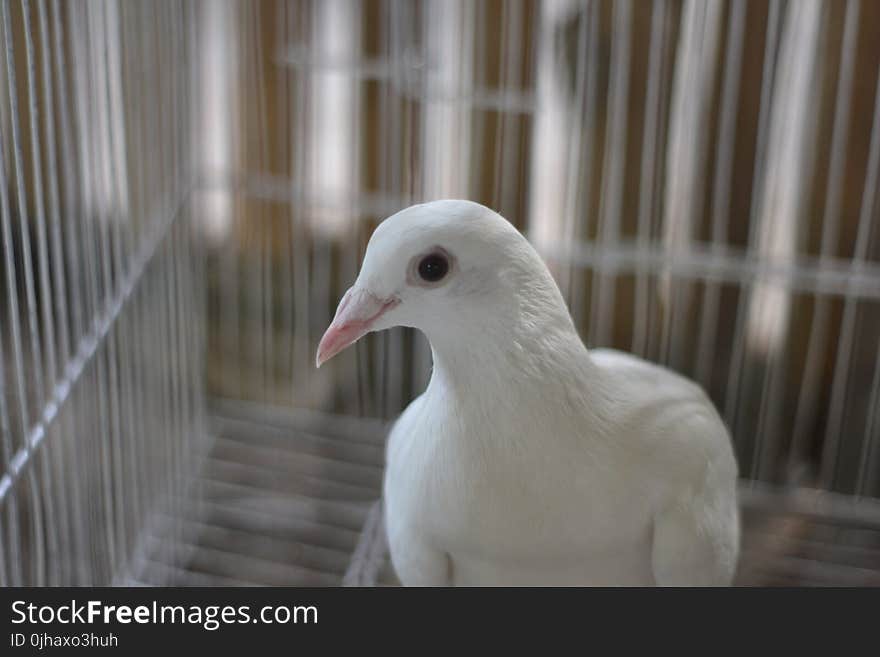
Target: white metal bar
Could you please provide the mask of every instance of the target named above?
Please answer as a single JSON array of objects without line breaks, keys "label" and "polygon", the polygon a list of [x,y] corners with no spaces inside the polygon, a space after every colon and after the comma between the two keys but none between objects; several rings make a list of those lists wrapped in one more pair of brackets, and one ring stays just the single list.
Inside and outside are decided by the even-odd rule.
[{"label": "white metal bar", "polygon": [[[838,248],[844,177],[847,161],[851,108],[854,92],[854,77],[860,8],[860,0],[847,0],[845,21],[841,44],[841,61],[835,94],[834,113],[830,151],[829,172],[822,218],[822,232],[820,248],[820,260],[834,257]],[[800,388],[789,453],[789,467],[795,466],[803,459],[810,427],[814,424],[819,405],[818,400],[822,383],[823,350],[828,348],[830,299],[818,297],[814,306],[802,380]]]},{"label": "white metal bar", "polygon": [[602,248],[593,243],[538,245],[537,250],[550,260],[610,271],[625,272],[666,273],[674,277],[748,285],[767,277],[787,277],[792,292],[806,292],[834,296],[851,296],[867,300],[880,300],[880,290],[876,283],[880,274],[880,266],[865,262],[858,265],[844,259],[829,259],[822,261],[815,258],[802,257],[792,262],[775,261],[771,262],[757,258],[751,252],[732,247],[719,248],[707,243],[692,242],[686,254],[671,254],[661,246],[641,247],[632,240],[620,241],[616,248]]},{"label": "white metal bar", "polygon": [[[73,96],[73,114],[72,151],[75,155],[78,187],[82,252],[81,264],[86,273],[77,272],[86,279],[84,287],[86,303],[80,340],[94,328],[95,320],[104,299],[101,288],[102,280],[99,257],[96,252],[99,230],[95,227],[97,208],[101,205],[97,191],[97,172],[93,156],[98,146],[92,121],[97,115],[91,112],[90,101],[92,97],[88,56],[91,46],[88,31],[88,13],[77,11],[68,3],[66,21],[72,34],[70,51],[72,56],[70,90]],[[109,518],[112,512],[105,464],[101,457],[100,443],[105,435],[103,418],[98,407],[103,381],[99,376],[100,367],[91,359],[83,373],[83,385],[74,388],[73,403],[79,408],[87,409],[85,413],[77,413],[79,447],[83,452],[81,477],[91,483],[93,477],[97,477],[104,490],[104,495],[81,498],[86,504],[80,505],[75,522],[87,524],[85,534],[91,581],[103,581],[107,576],[105,555],[111,553],[112,532],[105,532],[104,518]]]},{"label": "white metal bar", "polygon": [[[670,111],[668,145],[666,155],[666,171],[665,182],[663,214],[664,242],[672,255],[686,255],[694,238],[694,230],[705,195],[706,178],[703,174],[707,153],[707,144],[716,72],[715,60],[720,43],[722,4],[717,0],[687,0],[682,7],[679,46],[676,55]],[[663,316],[661,340],[661,361],[678,369],[684,369],[684,342],[688,326],[674,320],[690,309],[693,295],[692,282],[684,279],[673,285],[670,276],[664,272],[658,292],[663,302]]]},{"label": "white metal bar", "polygon": [[[294,285],[293,289],[294,335],[297,342],[293,345],[292,376],[291,389],[294,396],[298,385],[302,385],[304,376],[300,373],[310,372],[312,361],[311,344],[311,315],[310,292],[312,288],[311,271],[309,264],[310,247],[305,226],[305,213],[295,204],[291,204],[291,231]],[[307,74],[307,69],[297,71],[296,83],[292,91],[295,95],[295,129],[291,129],[291,182],[301,189],[306,189],[305,180],[307,163],[306,132],[308,117],[307,90],[311,83]],[[298,5],[299,12],[304,13],[305,9],[304,5]]]},{"label": "white metal bar", "polygon": [[[13,354],[12,357],[15,370],[15,392],[19,408],[19,418],[18,427],[12,427],[7,399],[12,399],[12,394],[7,391],[5,372],[6,357],[4,351],[3,325],[0,325],[0,424],[0,447],[2,447],[2,461],[7,470],[12,459],[15,448],[14,431],[21,435],[26,429],[26,409],[21,409],[24,399],[21,345],[20,336],[17,282],[12,232],[12,220],[8,195],[9,183],[6,171],[6,148],[0,148],[0,228],[2,239],[5,274],[7,281],[6,295]],[[9,542],[9,571],[8,581],[13,585],[21,585],[23,581],[21,554],[21,542],[17,495],[13,490],[11,502],[6,506],[6,532]],[[7,50],[6,55],[7,59],[12,56]],[[5,539],[0,533],[0,543]]]},{"label": "white metal bar", "polygon": [[[735,0],[730,7],[730,24],[727,39],[721,97],[721,111],[715,175],[712,192],[712,214],[711,245],[716,248],[726,241],[725,229],[729,220],[729,205],[731,196],[736,130],[736,119],[739,108],[740,81],[742,66],[742,55],[745,43],[746,9],[746,0]],[[720,296],[719,285],[710,282],[705,285],[702,302],[702,309],[698,339],[695,377],[705,387],[709,387],[714,367],[718,328]]]},{"label": "white metal bar", "polygon": [[[19,533],[20,523],[18,509],[17,493],[13,490],[6,502],[5,515],[6,520],[5,527],[0,527],[0,572],[0,585],[21,584],[23,579],[21,571],[21,539]],[[14,447],[12,437],[12,431],[7,404],[7,395],[5,369],[4,337],[2,331],[4,326],[0,325],[0,448],[2,455],[2,462],[7,469],[12,460]],[[0,220],[6,229],[7,217],[5,213]],[[8,551],[5,546],[7,539],[9,544]],[[0,507],[4,501],[0,498]]]},{"label": "white metal bar", "polygon": [[[110,13],[118,7],[113,3],[104,3],[97,6],[93,19],[99,47],[96,53],[96,69],[101,73],[93,83],[95,87],[95,99],[105,107],[101,113],[100,130],[103,136],[107,194],[109,212],[104,223],[104,240],[102,251],[108,293],[115,293],[122,276],[122,264],[119,252],[119,234],[124,220],[121,215],[124,207],[120,186],[114,172],[125,165],[117,160],[116,144],[119,140],[117,114],[112,110],[119,109],[113,102],[114,66],[118,56],[111,56]],[[109,476],[113,492],[113,528],[115,532],[116,561],[111,567],[113,572],[124,569],[127,543],[126,530],[129,486],[125,486],[122,455],[123,449],[120,410],[120,389],[118,365],[121,322],[116,322],[107,336],[106,365],[106,407],[108,435],[106,445],[108,450]]]},{"label": "white metal bar", "polygon": [[[379,102],[381,119],[379,129],[380,140],[379,153],[379,188],[381,196],[399,196],[399,132],[397,128],[400,111],[400,102],[394,94],[394,85],[390,82],[383,84]],[[404,365],[404,329],[395,329],[389,332],[384,332],[380,339],[380,355],[378,379],[381,386],[381,393],[385,403],[381,417],[388,417],[403,405]],[[397,46],[394,40],[393,21],[389,0],[379,8],[383,13],[381,38],[383,57],[392,58],[397,54]],[[389,214],[378,207],[371,211],[380,217]],[[357,202],[362,211],[371,212],[362,199]],[[461,125],[457,138],[461,141],[463,129]],[[395,210],[389,206],[390,213]]]},{"label": "white metal bar", "polygon": [[[126,103],[123,80],[134,79],[130,64],[131,57],[122,46],[122,34],[128,17],[124,3],[117,3],[108,17],[106,60],[109,73],[108,98],[112,116],[119,118],[111,124],[109,150],[115,161],[112,168],[114,173],[112,203],[119,211],[113,245],[115,268],[120,279],[127,274],[134,252],[134,236],[137,211],[129,184],[128,142],[132,133],[131,122],[137,115],[130,110],[133,103]],[[137,459],[136,428],[142,423],[136,414],[132,381],[135,369],[132,322],[133,303],[116,324],[114,334],[118,351],[118,366],[114,360],[119,392],[116,430],[119,436],[117,481],[124,486],[123,524],[125,528],[123,558],[125,564],[136,543],[138,529],[144,526],[140,500],[141,490],[131,482],[136,481],[139,464]],[[173,189],[171,194],[179,194],[179,189]],[[127,569],[124,564],[118,570]]]},{"label": "white metal bar", "polygon": [[[502,159],[502,143],[505,137],[505,131],[508,115],[507,113],[497,112],[495,116],[495,125],[493,146],[492,165],[491,207],[501,213],[500,203],[502,187],[504,180],[503,174],[506,168],[506,161]],[[509,9],[510,1],[504,0],[501,5],[500,32],[498,55],[499,59],[499,82],[502,94],[511,89],[510,70],[512,58],[508,50],[511,37],[510,33],[512,29]]]},{"label": "white metal bar", "polygon": [[[20,227],[22,274],[25,285],[25,306],[28,329],[29,347],[31,354],[31,375],[34,381],[33,387],[37,407],[45,392],[43,377],[43,365],[41,341],[39,337],[38,316],[34,276],[34,269],[31,256],[30,228],[28,224],[27,196],[25,186],[25,172],[22,141],[19,119],[20,114],[18,100],[17,79],[15,65],[16,61],[9,4],[8,0],[3,3],[2,13],[6,56],[6,72],[12,143],[12,170],[15,180],[14,185],[17,211]],[[22,387],[21,392],[27,410],[27,393]],[[22,346],[18,344],[14,347],[18,352]],[[26,413],[22,419],[28,418]]]},{"label": "white metal bar", "polygon": [[[755,149],[755,161],[752,184],[747,253],[752,257],[756,246],[758,199],[762,193],[770,114],[773,98],[773,84],[777,43],[779,39],[780,4],[779,0],[771,0],[769,5],[762,71],[757,138]],[[747,314],[747,301],[749,290],[741,287],[737,304],[732,353],[729,368],[723,415],[728,425],[736,432],[736,417],[739,401],[745,346],[745,333]]]},{"label": "white metal bar", "polygon": [[[109,197],[110,189],[107,138],[109,130],[108,113],[104,103],[107,74],[102,55],[106,33],[103,27],[103,4],[88,4],[85,14],[87,40],[84,49],[88,68],[84,71],[85,83],[82,108],[87,107],[86,113],[80,115],[80,126],[91,125],[88,165],[91,169],[89,193],[94,195],[91,222],[96,238],[96,263],[100,279],[99,304],[112,295],[114,287],[109,234],[114,210]],[[105,565],[112,574],[121,563],[122,543],[119,506],[117,496],[120,492],[114,474],[114,444],[115,439],[112,416],[114,390],[111,379],[111,364],[115,356],[113,345],[113,332],[108,332],[105,348],[99,348],[93,361],[97,382],[96,400],[99,420],[98,431],[100,467],[103,489],[102,497],[104,520],[107,524],[105,535],[109,557]]]},{"label": "white metal bar", "polygon": [[[520,191],[519,186],[525,187],[525,180],[520,174],[521,166],[517,166],[517,158],[526,117],[517,116],[510,111],[502,111],[502,142],[500,178],[496,185],[498,189],[498,200],[496,209],[504,216],[521,222],[524,208],[516,203]],[[526,9],[524,0],[506,0],[511,6],[509,13],[509,33],[506,51],[506,76],[503,81],[503,90],[505,101],[509,103],[511,94],[523,89],[523,68],[521,59],[524,52],[524,39],[526,27],[525,13]],[[508,174],[509,169],[513,175]],[[520,158],[523,163],[525,158]]]},{"label": "white metal bar", "polygon": [[[37,78],[30,4],[28,0],[22,0],[23,29],[25,38],[29,117],[30,121],[33,197],[34,197],[38,264],[42,324],[44,337],[43,352],[46,356],[46,373],[51,384],[57,376],[57,360],[55,350],[55,321],[52,311],[53,293],[50,279],[44,186],[42,176],[42,167],[37,90]],[[41,498],[45,506],[47,547],[48,584],[57,584],[62,580],[59,570],[61,563],[61,540],[59,534],[59,519],[56,510],[56,498],[61,496],[56,491],[60,483],[50,469],[50,457],[56,457],[54,449],[51,454],[40,459],[40,470]],[[47,391],[43,390],[39,393],[44,396]]]},{"label": "white metal bar", "polygon": [[[51,47],[58,88],[59,146],[61,158],[59,186],[63,194],[62,206],[67,212],[66,230],[64,234],[66,265],[69,270],[71,323],[69,339],[77,344],[90,329],[86,325],[87,300],[83,293],[84,270],[81,266],[77,215],[81,210],[76,193],[78,179],[73,162],[72,130],[70,126],[71,112],[67,101],[69,93],[65,70],[65,52],[60,4],[58,0],[54,0],[51,5],[51,14],[53,38]],[[72,554],[74,571],[72,580],[83,585],[93,581],[88,561],[87,529],[79,518],[71,518],[71,528],[74,540]],[[70,434],[67,441],[69,465],[74,482],[84,479],[80,444],[76,444],[78,422],[69,409],[62,417],[62,431]],[[83,509],[82,494],[79,485],[72,485],[70,492],[70,509]],[[65,344],[65,372],[69,367],[75,352],[70,345]]]},{"label": "white metal bar", "polygon": [[[598,68],[598,41],[599,3],[593,2],[580,8],[580,13],[575,60],[575,84],[573,108],[569,113],[561,108],[560,118],[570,125],[571,139],[567,142],[564,155],[568,163],[565,179],[561,232],[568,240],[576,241],[586,238],[587,227],[579,225],[579,217],[584,216],[588,217],[592,207],[592,183],[595,161],[592,143],[597,133],[596,129],[598,106],[597,88]],[[583,280],[584,272],[570,265],[557,273],[564,283],[563,289],[575,326],[581,328],[584,322]],[[555,80],[556,88],[547,92],[562,95],[565,91],[558,88],[564,82]],[[553,221],[549,218],[536,215],[534,221]],[[547,131],[566,129],[561,126],[550,126]],[[553,213],[553,208],[544,208],[544,212]],[[542,48],[553,48],[552,44],[546,43]],[[583,135],[588,134],[586,148]],[[561,106],[561,98],[553,98]]]},{"label": "white metal bar", "polygon": [[[37,2],[37,17],[40,47],[43,55],[41,59],[42,91],[44,104],[43,121],[46,149],[46,165],[48,184],[49,237],[51,244],[52,275],[55,313],[59,325],[58,336],[59,359],[50,369],[53,384],[57,379],[70,358],[70,331],[67,298],[68,291],[65,271],[58,177],[59,170],[54,116],[55,108],[51,62],[52,44],[50,40],[46,12],[46,2]],[[74,558],[72,554],[76,544],[70,521],[70,481],[64,443],[70,430],[66,422],[62,422],[57,430],[55,442],[60,444],[54,450],[53,476],[57,479],[61,510],[56,519],[65,549],[57,559],[62,573],[61,582],[69,581],[72,576]]]},{"label": "white metal bar", "polygon": [[[657,153],[660,143],[662,106],[661,99],[661,87],[666,44],[666,19],[668,8],[665,0],[656,0],[652,6],[650,38],[648,59],[649,65],[646,84],[645,117],[641,150],[639,198],[637,225],[637,241],[639,248],[646,249],[650,247],[653,220],[656,214],[656,199],[655,190],[659,173]],[[646,357],[648,344],[648,326],[650,306],[649,288],[646,274],[638,273],[636,279],[632,351]]]},{"label": "white metal bar", "polygon": [[[603,247],[612,246],[620,240],[621,234],[625,165],[627,153],[627,126],[629,122],[629,99],[632,17],[632,6],[630,0],[616,0],[613,9],[613,38],[609,75],[609,83],[603,166],[602,188],[599,205],[597,237]],[[591,297],[591,344],[612,345],[615,314],[614,304],[616,276],[607,276],[600,270],[594,276]]]},{"label": "white metal bar", "polygon": [[[757,246],[760,257],[769,261],[790,259],[797,250],[803,231],[799,231],[805,211],[804,196],[815,158],[816,128],[816,112],[809,102],[813,95],[819,64],[815,54],[821,43],[822,7],[817,0],[811,0],[788,6],[776,77],[777,86],[769,133],[768,158],[761,198]],[[759,283],[751,290],[746,332],[746,340],[752,352],[763,358],[765,366],[760,372],[762,378],[757,416],[756,439],[753,446],[750,473],[752,479],[766,478],[778,451],[781,431],[780,418],[783,376],[790,356],[785,339],[789,329],[792,298],[786,280],[771,277]]]},{"label": "white metal bar", "polygon": [[[7,71],[8,95],[12,140],[13,165],[22,251],[22,263],[31,355],[31,376],[33,380],[34,397],[37,404],[41,402],[45,394],[41,343],[39,338],[33,266],[31,256],[26,193],[25,189],[22,139],[20,134],[19,115],[11,16],[8,1],[2,4],[2,13]],[[7,270],[9,278],[10,322],[13,327],[13,344],[20,412],[20,437],[23,441],[30,425],[30,411],[18,326],[18,312],[15,285],[15,268],[11,256],[12,244],[7,240]],[[45,584],[45,541],[41,494],[33,470],[26,473],[27,484],[30,494],[30,522],[34,550],[31,561],[35,582],[39,585]],[[6,167],[4,162],[0,167],[0,184],[6,187]],[[7,191],[3,190],[3,214],[9,218]],[[29,445],[25,441],[23,449],[30,450]],[[9,236],[6,225],[4,232]],[[15,533],[19,528],[11,528]]]}]

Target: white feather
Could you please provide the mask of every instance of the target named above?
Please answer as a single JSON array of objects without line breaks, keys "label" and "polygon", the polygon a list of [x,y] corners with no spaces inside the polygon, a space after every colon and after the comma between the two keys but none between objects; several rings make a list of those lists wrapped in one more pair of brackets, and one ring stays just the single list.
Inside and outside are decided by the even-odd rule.
[{"label": "white feather", "polygon": [[[404,585],[725,585],[733,578],[738,551],[737,470],[727,430],[708,398],[696,385],[666,369],[617,351],[584,348],[549,271],[527,241],[503,218],[482,206],[464,201],[440,201],[410,208],[382,222],[370,242],[357,284],[382,297],[395,296],[401,303],[374,328],[402,325],[418,327],[430,340],[435,365],[428,388],[401,415],[389,437],[384,492],[389,543],[393,564]],[[438,245],[453,255],[456,264],[444,285],[424,289],[403,274],[413,257]]]}]

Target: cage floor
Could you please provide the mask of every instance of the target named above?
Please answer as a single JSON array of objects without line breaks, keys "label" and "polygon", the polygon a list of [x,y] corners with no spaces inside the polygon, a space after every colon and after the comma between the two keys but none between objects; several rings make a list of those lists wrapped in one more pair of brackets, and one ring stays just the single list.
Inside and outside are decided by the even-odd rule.
[{"label": "cage floor", "polygon": [[[149,533],[129,583],[145,585],[247,585],[340,586],[368,514],[381,489],[384,426],[377,424],[260,408],[237,402],[217,403],[211,424],[216,437],[209,453],[204,456],[191,499],[181,500],[174,513],[165,514]],[[777,494],[757,494],[751,489],[743,491],[743,541],[737,584],[776,586],[880,586],[880,518],[876,502],[847,503],[842,514],[839,506],[819,509],[810,501]],[[397,582],[386,556],[377,580],[380,585],[392,585]]]},{"label": "cage floor", "polygon": [[253,421],[254,411],[247,403],[223,402],[215,405],[210,425],[214,436],[211,448],[201,461],[190,499],[183,500],[157,522],[145,540],[130,583],[150,585],[244,585],[333,586],[341,584],[369,510],[380,494],[383,456],[383,432],[380,424],[358,423],[358,432],[353,432],[349,421],[308,414],[287,415],[262,408],[260,422]]}]

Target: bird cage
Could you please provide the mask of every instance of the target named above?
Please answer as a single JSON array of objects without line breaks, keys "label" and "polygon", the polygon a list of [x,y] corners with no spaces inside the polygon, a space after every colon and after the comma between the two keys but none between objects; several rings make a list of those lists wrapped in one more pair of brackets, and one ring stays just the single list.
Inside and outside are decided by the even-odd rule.
[{"label": "bird cage", "polygon": [[389,422],[424,388],[431,371],[431,350],[422,335],[402,328],[371,335],[318,370],[314,350],[343,292],[354,279],[371,232],[384,217],[424,199],[469,198],[496,209],[527,236],[550,265],[586,346],[623,349],[681,372],[704,386],[731,430],[740,469],[744,532],[739,584],[880,584],[880,46],[880,4],[863,0],[584,0],[183,0],[133,1],[2,0],[0,85],[0,584],[146,584],[151,585],[395,583],[383,548],[380,504],[384,441]]}]

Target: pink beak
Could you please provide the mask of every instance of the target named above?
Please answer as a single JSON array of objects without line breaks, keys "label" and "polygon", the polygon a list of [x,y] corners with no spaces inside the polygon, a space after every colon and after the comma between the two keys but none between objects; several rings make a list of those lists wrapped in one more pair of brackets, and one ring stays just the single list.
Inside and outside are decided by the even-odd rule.
[{"label": "pink beak", "polygon": [[397,298],[381,299],[367,290],[352,287],[345,294],[340,302],[333,320],[320,341],[316,357],[317,368],[370,331],[377,320],[385,313],[400,303]]}]

